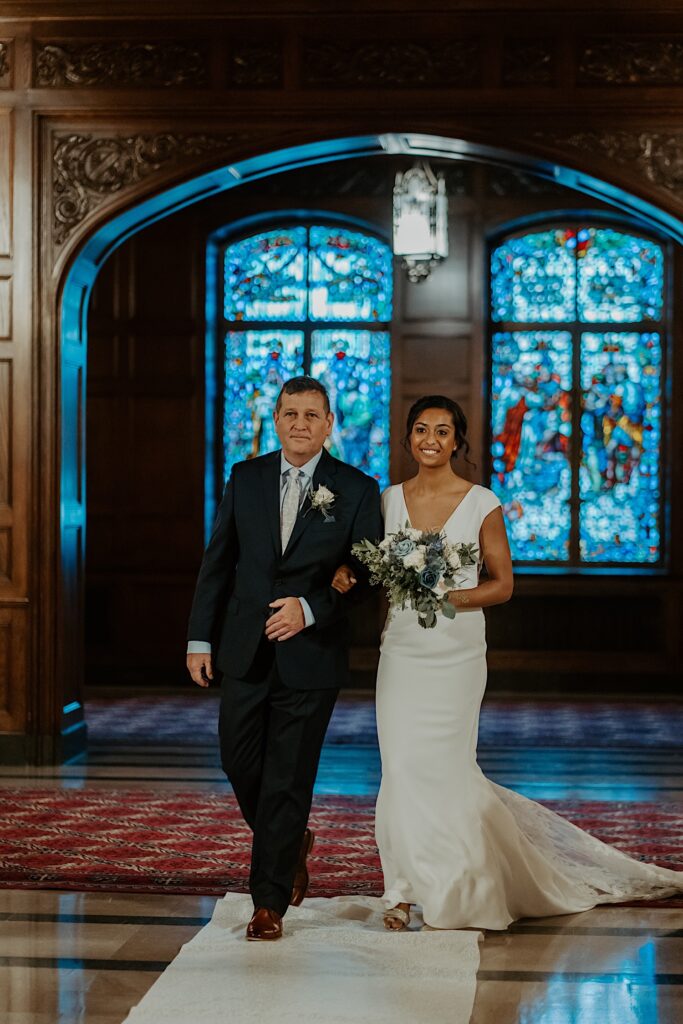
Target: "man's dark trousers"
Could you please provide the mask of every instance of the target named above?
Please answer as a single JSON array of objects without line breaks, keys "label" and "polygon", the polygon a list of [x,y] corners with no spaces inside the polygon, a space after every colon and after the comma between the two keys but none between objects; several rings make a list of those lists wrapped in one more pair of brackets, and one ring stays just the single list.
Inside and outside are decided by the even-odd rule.
[{"label": "man's dark trousers", "polygon": [[222,683],[219,729],[222,766],[232,785],[244,817],[253,832],[250,889],[255,907],[267,907],[284,915],[289,905],[302,837],[308,821],[321,747],[338,693],[336,689],[294,689],[283,684],[278,673],[273,642],[264,639],[247,677],[243,679],[224,677]]}]

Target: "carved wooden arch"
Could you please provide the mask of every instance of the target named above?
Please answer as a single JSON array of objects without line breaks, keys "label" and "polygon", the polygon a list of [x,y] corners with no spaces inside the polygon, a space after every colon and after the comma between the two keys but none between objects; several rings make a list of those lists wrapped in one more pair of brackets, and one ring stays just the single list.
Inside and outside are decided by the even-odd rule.
[{"label": "carved wooden arch", "polygon": [[67,736],[71,739],[42,754],[42,760],[58,760],[79,750],[85,737],[82,702],[82,586],[85,513],[84,446],[86,315],[90,288],[102,262],[118,243],[153,221],[221,189],[309,163],[354,156],[399,153],[485,160],[544,175],[646,218],[673,237],[683,239],[683,133],[584,130],[563,133],[537,126],[529,133],[502,132],[499,120],[464,122],[420,125],[420,134],[371,130],[367,124],[339,123],[332,132],[329,121],[285,134],[281,127],[260,130],[168,128],[164,130],[112,130],[46,125],[43,137],[44,167],[53,166],[52,185],[43,196],[42,294],[37,318],[41,326],[42,391],[40,396],[41,444],[36,492],[41,500],[37,527],[41,532],[40,601],[32,646],[42,663],[35,667],[48,696],[34,712],[43,718],[37,733]]},{"label": "carved wooden arch", "polygon": [[[474,159],[504,164],[552,178],[557,182],[645,216],[674,236],[683,236],[679,220],[683,218],[683,131],[573,129],[563,131],[535,126],[527,134],[501,132],[498,120],[483,124],[480,118],[476,124],[465,121],[420,127],[413,130],[368,133],[367,126],[341,124],[331,133],[328,123],[293,132],[255,130],[130,132],[73,131],[53,130],[48,137],[45,156],[54,169],[46,218],[50,227],[52,269],[60,273],[89,236],[126,211],[181,184],[221,169],[233,175],[231,187],[253,179],[253,169],[241,178],[239,163],[290,150],[291,156],[264,163],[257,175],[279,173],[301,165],[351,157],[386,153]],[[326,147],[326,153],[315,153],[316,146]],[[176,203],[169,197],[169,214]]]}]

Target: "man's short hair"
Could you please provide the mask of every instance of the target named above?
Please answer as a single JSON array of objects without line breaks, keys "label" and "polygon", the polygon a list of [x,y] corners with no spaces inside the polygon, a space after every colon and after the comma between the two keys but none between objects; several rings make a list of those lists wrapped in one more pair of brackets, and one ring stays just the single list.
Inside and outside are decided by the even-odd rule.
[{"label": "man's short hair", "polygon": [[323,397],[325,411],[326,415],[330,413],[330,404],[328,392],[323,384],[319,381],[309,376],[303,375],[290,379],[284,383],[278,396],[275,409],[279,412],[282,402],[282,396],[285,394],[289,395],[306,393],[307,392],[315,392],[319,394]]}]

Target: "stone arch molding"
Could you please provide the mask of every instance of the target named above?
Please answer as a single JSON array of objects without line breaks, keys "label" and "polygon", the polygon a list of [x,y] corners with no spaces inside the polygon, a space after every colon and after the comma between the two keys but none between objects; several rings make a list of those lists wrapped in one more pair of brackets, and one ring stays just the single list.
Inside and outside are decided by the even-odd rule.
[{"label": "stone arch molding", "polygon": [[678,215],[683,215],[683,132],[645,131],[578,131],[562,133],[536,129],[522,147],[493,146],[490,141],[468,141],[443,136],[409,133],[389,133],[332,139],[278,148],[286,139],[271,135],[268,153],[262,153],[265,132],[245,131],[213,132],[172,131],[112,133],[55,130],[50,135],[51,190],[48,216],[53,268],[62,263],[66,254],[77,251],[85,236],[137,203],[138,215],[127,218],[141,224],[208,195],[265,175],[314,163],[347,157],[387,153],[460,159],[482,159],[530,171],[599,198],[647,219],[678,240],[683,240],[683,227]]}]

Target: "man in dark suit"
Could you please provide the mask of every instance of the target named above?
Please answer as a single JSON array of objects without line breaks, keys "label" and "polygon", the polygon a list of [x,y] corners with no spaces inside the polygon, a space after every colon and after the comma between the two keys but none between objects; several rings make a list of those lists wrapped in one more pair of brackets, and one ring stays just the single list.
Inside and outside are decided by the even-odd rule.
[{"label": "man in dark suit", "polygon": [[[287,905],[301,903],[309,881],[305,861],[314,839],[307,825],[320,750],[338,692],[347,677],[348,609],[369,590],[365,571],[350,557],[351,545],[362,538],[378,539],[382,530],[377,482],[331,456],[323,446],[333,427],[327,390],[311,377],[298,377],[284,384],[273,415],[282,450],[234,465],[219,508],[214,530],[202,561],[189,622],[187,666],[194,681],[204,687],[213,676],[213,652],[217,640],[216,667],[223,673],[219,727],[222,764],[253,834],[250,886],[255,909],[246,937],[256,941],[280,938]],[[330,587],[337,566],[351,562],[360,582],[346,595]]]}]

